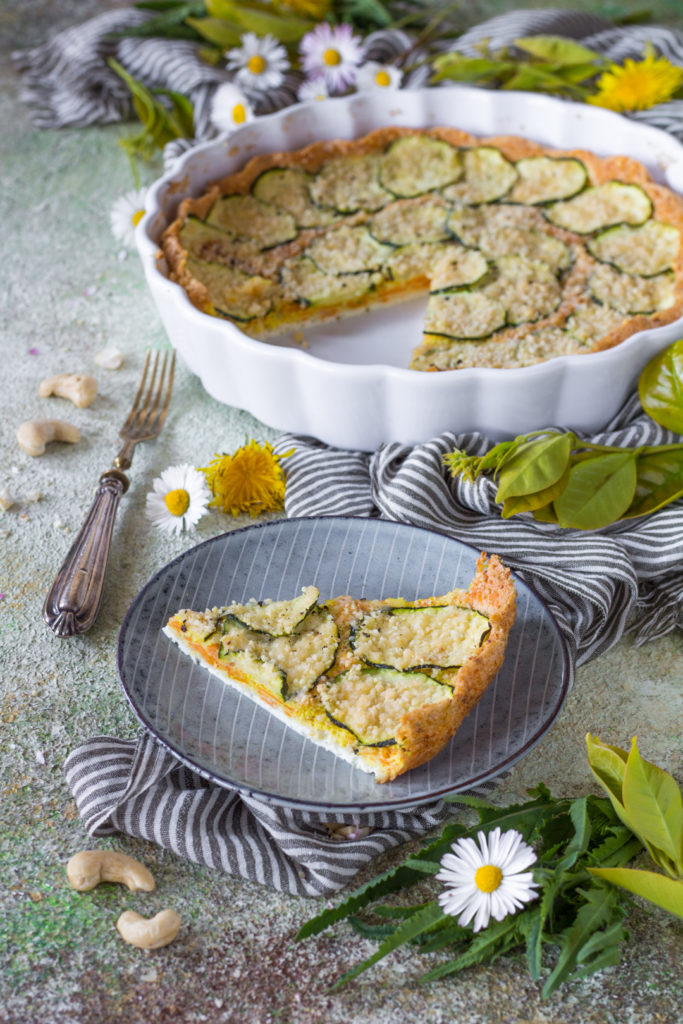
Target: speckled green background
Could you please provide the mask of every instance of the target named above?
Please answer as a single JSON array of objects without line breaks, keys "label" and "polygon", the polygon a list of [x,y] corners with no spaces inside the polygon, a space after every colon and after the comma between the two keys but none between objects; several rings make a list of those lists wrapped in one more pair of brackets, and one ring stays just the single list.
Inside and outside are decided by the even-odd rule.
[{"label": "speckled green background", "polygon": [[[133,185],[127,160],[115,141],[129,130],[121,127],[53,132],[32,128],[9,57],[10,49],[43,41],[57,28],[75,24],[104,8],[93,1],[5,0],[0,9],[0,221],[4,228],[0,307],[2,398],[0,417],[0,490],[10,489],[17,503],[0,516],[0,969],[1,1024],[144,1024],[207,1021],[218,1024],[378,1024],[520,1022],[531,1024],[675,1024],[682,1007],[680,922],[637,902],[627,920],[632,937],[620,967],[564,988],[544,1004],[520,957],[511,956],[422,990],[414,981],[428,964],[408,950],[396,954],[339,994],[326,991],[338,973],[375,948],[343,925],[301,945],[293,942],[295,931],[323,902],[292,898],[185,863],[153,846],[125,838],[88,840],[64,782],[62,761],[78,741],[99,732],[131,737],[137,731],[116,677],[115,646],[119,625],[130,602],[151,574],[192,543],[248,521],[214,513],[203,520],[194,536],[168,540],[144,522],[144,498],[154,476],[177,461],[204,464],[215,450],[231,450],[250,436],[272,440],[273,432],[244,413],[216,404],[181,366],[164,436],[136,453],[132,487],[120,509],[103,607],[96,627],[81,639],[59,642],[41,622],[43,596],[82,519],[98,476],[112,461],[116,434],[139,374],[143,348],[166,341],[134,253],[124,255],[110,233],[108,215],[114,199]],[[592,787],[583,752],[586,730],[623,746],[637,733],[644,754],[681,777],[681,637],[677,634],[636,650],[628,640],[578,673],[577,683],[554,729],[518,767],[498,797],[501,802],[543,779],[555,792],[573,795]],[[71,854],[92,845],[122,849],[143,859],[156,876],[156,892],[140,895],[110,884],[79,896],[66,883],[64,867]],[[152,954],[136,950],[120,941],[113,924],[125,907],[150,915],[170,905],[184,918],[176,943]],[[66,418],[80,427],[84,438],[77,446],[54,446],[39,460],[20,452],[13,437],[19,423],[32,416]],[[60,371],[96,372],[100,389],[96,402],[84,411],[60,399],[38,399],[39,381]],[[92,356],[109,343],[122,349],[127,361],[117,373],[94,368]],[[499,2],[463,5],[470,23],[514,4]],[[671,24],[681,4],[663,1],[650,6]],[[364,872],[361,881],[402,857],[405,850],[387,855]],[[608,9],[639,10],[643,5],[623,3]]]}]

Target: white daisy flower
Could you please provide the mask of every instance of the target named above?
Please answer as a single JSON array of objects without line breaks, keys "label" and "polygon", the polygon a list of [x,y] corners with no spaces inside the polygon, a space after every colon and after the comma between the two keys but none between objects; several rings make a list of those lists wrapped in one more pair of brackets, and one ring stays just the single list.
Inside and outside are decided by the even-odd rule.
[{"label": "white daisy flower", "polygon": [[212,124],[221,132],[231,132],[254,119],[254,110],[245,95],[235,84],[225,82],[217,87],[211,102],[210,119]]},{"label": "white daisy flower", "polygon": [[403,72],[395,66],[374,61],[367,61],[357,70],[356,85],[357,90],[382,89],[399,89],[402,81]]},{"label": "white daisy flower", "polygon": [[228,69],[236,71],[235,79],[243,88],[263,91],[276,88],[282,83],[285,71],[289,69],[290,65],[285,48],[275,37],[269,34],[261,37],[252,32],[246,32],[241,39],[241,46],[229,51],[226,62]]},{"label": "white daisy flower", "polygon": [[303,37],[300,44],[301,63],[303,71],[311,78],[323,78],[331,93],[341,92],[355,83],[357,68],[363,58],[363,46],[361,38],[353,34],[352,26],[346,24],[331,26],[324,21]]},{"label": "white daisy flower", "polygon": [[446,883],[449,888],[437,898],[444,913],[454,916],[460,915],[457,923],[465,927],[474,917],[473,930],[477,932],[487,926],[492,915],[498,922],[536,897],[537,884],[533,880],[533,873],[524,870],[536,861],[536,854],[516,830],[509,830],[502,834],[498,827],[487,835],[479,830],[477,837],[479,847],[472,838],[460,838],[451,848],[453,852],[445,854],[441,861],[441,868],[435,877]]},{"label": "white daisy flower", "polygon": [[317,101],[325,99],[329,97],[329,92],[325,81],[322,77],[316,79],[308,80],[302,83],[297,92],[297,97],[300,102]]},{"label": "white daisy flower", "polygon": [[135,228],[144,215],[145,209],[146,188],[137,190],[130,190],[116,200],[111,210],[110,217],[111,230],[115,237],[130,249],[135,249]]},{"label": "white daisy flower", "polygon": [[168,468],[153,483],[153,491],[146,496],[146,517],[156,526],[165,532],[179,534],[185,529],[189,531],[193,529],[201,517],[206,513],[211,496],[204,476],[200,471],[188,464]]}]

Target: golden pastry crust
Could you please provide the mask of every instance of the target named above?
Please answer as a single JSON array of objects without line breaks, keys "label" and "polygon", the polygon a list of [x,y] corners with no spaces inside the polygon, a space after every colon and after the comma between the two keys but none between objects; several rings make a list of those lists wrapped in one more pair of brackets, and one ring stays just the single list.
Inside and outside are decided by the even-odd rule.
[{"label": "golden pastry crust", "polygon": [[180,611],[169,620],[164,632],[187,653],[293,728],[365,770],[374,773],[377,782],[387,782],[433,758],[453,737],[463,720],[476,705],[502,665],[509,633],[515,619],[516,595],[510,572],[495,555],[490,557],[482,553],[478,560],[475,574],[467,590],[458,590],[408,603],[409,608],[454,606],[459,609],[471,609],[489,620],[486,637],[460,667],[440,672],[444,691],[450,688],[450,696],[412,708],[400,717],[391,745],[365,745],[338,723],[325,714],[319,689],[331,684],[345,672],[364,666],[350,639],[354,626],[369,613],[407,605],[402,599],[360,600],[347,595],[326,601],[323,607],[330,612],[338,630],[339,640],[334,661],[311,691],[300,700],[282,701],[262,686],[248,673],[220,657],[216,638],[201,640],[191,633],[197,622],[201,633],[206,623],[210,634],[213,611],[202,613]]},{"label": "golden pastry crust", "polygon": [[[670,189],[653,181],[644,165],[626,156],[600,157],[585,149],[552,149],[522,137],[503,135],[480,137],[454,128],[440,127],[424,130],[399,127],[383,127],[355,140],[317,141],[298,151],[273,153],[252,158],[241,170],[217,181],[200,197],[183,199],[176,218],[164,232],[161,245],[171,279],[181,286],[197,309],[216,315],[207,287],[188,264],[188,253],[179,236],[188,216],[203,220],[220,197],[249,194],[256,180],[267,170],[292,168],[315,174],[336,157],[364,157],[384,153],[389,145],[404,136],[417,135],[444,141],[463,151],[476,147],[494,147],[510,162],[541,156],[581,161],[587,172],[586,188],[615,181],[640,187],[652,202],[652,218],[673,226],[683,238],[683,200]],[[424,272],[404,281],[380,280],[360,294],[353,293],[315,308],[303,307],[300,302],[280,296],[276,309],[243,325],[246,333],[258,338],[312,322],[320,322],[379,305],[397,303],[428,289],[430,277]],[[568,243],[578,254],[575,265],[564,275],[561,306],[521,325],[509,322],[485,339],[493,344],[493,361],[480,363],[495,366],[517,365],[512,354],[517,343],[540,328],[564,329],[571,314],[588,301],[590,273],[594,263],[582,247],[583,240],[573,233],[546,222],[544,232]],[[584,354],[614,347],[638,331],[669,323],[683,315],[683,243],[671,266],[674,280],[672,302],[664,308],[645,312],[624,313],[598,337],[590,336],[574,348]],[[276,278],[284,261],[305,252],[312,240],[329,230],[329,225],[300,230],[296,238],[275,248],[270,254],[260,253],[257,261],[244,263],[247,273]],[[454,368],[444,360],[430,362],[430,351],[446,344],[427,330],[424,341],[415,350],[414,368],[436,370]],[[342,218],[349,225],[366,223],[370,214],[363,211]],[[532,227],[538,215],[535,205],[525,207]]]}]

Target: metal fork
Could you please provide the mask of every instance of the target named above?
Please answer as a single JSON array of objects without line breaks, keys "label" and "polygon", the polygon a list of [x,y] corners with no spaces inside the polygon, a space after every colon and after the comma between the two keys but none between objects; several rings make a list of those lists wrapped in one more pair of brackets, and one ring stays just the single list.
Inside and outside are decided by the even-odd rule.
[{"label": "metal fork", "polygon": [[138,443],[155,438],[162,429],[168,411],[174,375],[175,353],[151,353],[148,349],[140,383],[132,408],[118,436],[124,442],[113,462],[113,467],[100,476],[98,490],[87,516],[66,557],[47,596],[43,609],[43,619],[58,637],[67,638],[86,632],[94,623],[100,606],[116,511],[121,497],[128,490],[129,480],[123,470],[130,468],[135,447]]}]

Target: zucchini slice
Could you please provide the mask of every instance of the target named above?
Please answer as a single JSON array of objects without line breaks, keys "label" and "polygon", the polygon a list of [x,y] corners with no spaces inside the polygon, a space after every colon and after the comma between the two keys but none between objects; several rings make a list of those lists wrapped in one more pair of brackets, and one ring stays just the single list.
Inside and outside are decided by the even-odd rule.
[{"label": "zucchini slice", "polygon": [[409,606],[380,609],[365,615],[351,633],[350,646],[366,664],[378,667],[394,668],[401,671],[458,668],[479,648],[490,631],[489,619],[477,611],[452,605],[438,606]]},{"label": "zucchini slice", "polygon": [[[518,255],[545,262],[558,272],[567,269],[573,260],[570,247],[562,240],[550,233],[541,216],[520,206],[504,206],[480,208],[473,210],[457,210],[450,214],[447,223],[448,230],[466,246],[478,248],[490,259],[506,255]],[[534,213],[532,226],[525,225],[523,213]]]},{"label": "zucchini slice", "polygon": [[487,338],[506,324],[506,308],[498,301],[479,292],[465,291],[449,291],[430,294],[424,325],[425,334],[449,338],[470,339]]},{"label": "zucchini slice", "polygon": [[251,630],[237,621],[227,621],[219,652],[219,658],[232,660],[234,653],[244,653],[265,667],[262,672],[280,680],[278,694],[284,700],[289,700],[302,693],[308,692],[324,672],[332,666],[335,660],[339,639],[337,626],[328,610],[315,606],[291,634],[274,637],[264,633]]},{"label": "zucchini slice", "polygon": [[481,282],[489,272],[490,266],[489,262],[480,251],[463,247],[453,244],[434,266],[430,282],[430,290],[432,294],[447,290],[469,286],[473,286]]},{"label": "zucchini slice", "polygon": [[339,156],[327,162],[315,176],[309,187],[311,197],[316,204],[332,208],[340,213],[351,213],[361,210],[374,211],[380,209],[393,198],[391,194],[384,189],[379,180],[380,156],[376,154],[351,156]]},{"label": "zucchini slice", "polygon": [[398,282],[413,280],[422,277],[429,279],[432,273],[432,269],[450,250],[453,243],[431,243],[424,242],[408,244],[395,249],[387,259],[384,269],[391,279]]},{"label": "zucchini slice", "polygon": [[299,303],[302,307],[335,305],[347,303],[371,291],[374,286],[377,275],[371,272],[364,272],[342,275],[328,274],[321,270],[310,257],[304,255],[287,259],[283,264],[280,271],[280,278],[286,298]]},{"label": "zucchini slice", "polygon": [[261,602],[253,601],[243,604],[234,603],[221,610],[221,623],[223,627],[227,621],[237,622],[253,631],[270,635],[272,637],[290,635],[305,618],[317,603],[319,592],[315,586],[309,586],[302,589],[301,594],[293,599]]},{"label": "zucchini slice", "polygon": [[381,185],[394,195],[400,197],[412,197],[442,188],[460,179],[463,173],[463,168],[459,151],[447,142],[426,135],[416,134],[403,136],[391,143],[382,157],[379,174]]},{"label": "zucchini slice", "polygon": [[546,156],[537,156],[518,160],[515,165],[519,178],[507,197],[508,201],[531,205],[537,205],[552,201],[564,200],[576,195],[586,186],[588,179],[586,167],[581,161],[575,158],[558,158]]},{"label": "zucchini slice", "polygon": [[313,175],[299,168],[273,168],[263,172],[252,184],[251,191],[255,197],[289,213],[294,219],[297,226],[305,228],[322,226],[331,222],[335,216],[334,212],[315,204],[312,200],[310,192],[310,185],[314,179]]},{"label": "zucchini slice", "polygon": [[516,348],[507,365],[521,367],[528,366],[557,357],[587,352],[589,347],[580,337],[565,327],[546,326],[536,329],[517,342]]},{"label": "zucchini slice", "polygon": [[445,240],[450,236],[446,228],[446,221],[449,210],[442,202],[433,199],[425,202],[415,203],[400,201],[390,204],[372,218],[368,225],[369,232],[380,242],[396,246],[401,246],[416,242],[433,242]]},{"label": "zucchini slice", "polygon": [[250,682],[254,683],[259,687],[266,690],[284,702],[286,698],[287,681],[285,672],[270,661],[264,661],[251,652],[246,650],[232,649],[222,640],[219,652],[219,659],[248,678]]},{"label": "zucchini slice", "polygon": [[213,614],[206,612],[198,612],[190,610],[182,611],[180,630],[189,640],[206,644],[215,635],[218,641],[221,633],[218,614]]},{"label": "zucchini slice", "polygon": [[495,261],[496,278],[482,288],[484,296],[501,304],[506,311],[506,322],[511,325],[532,322],[548,315],[556,310],[562,302],[562,289],[551,267],[539,260],[530,260],[523,256],[506,255]]},{"label": "zucchini slice", "polygon": [[206,219],[208,224],[241,237],[253,240],[261,250],[269,249],[298,237],[295,218],[288,212],[252,195],[231,195],[220,199],[214,204]]},{"label": "zucchini slice", "polygon": [[178,236],[181,244],[186,250],[201,259],[217,262],[224,262],[234,256],[237,236],[230,232],[219,229],[194,216],[188,216],[180,228]]},{"label": "zucchini slice", "polygon": [[354,667],[318,687],[317,692],[328,716],[333,723],[351,732],[363,746],[379,747],[396,744],[396,734],[405,715],[424,706],[452,699],[452,689],[426,674],[417,672],[405,672],[384,668],[364,668]]},{"label": "zucchini slice", "polygon": [[625,273],[647,277],[653,276],[672,268],[677,258],[681,241],[680,231],[672,225],[655,220],[649,220],[641,226],[633,227],[621,225],[608,229],[588,242],[586,248],[598,260],[612,264],[617,269]]},{"label": "zucchini slice", "polygon": [[332,274],[346,274],[379,269],[393,250],[392,246],[385,245],[375,239],[365,226],[344,224],[314,239],[305,251],[323,273]]},{"label": "zucchini slice", "polygon": [[587,189],[571,199],[553,204],[543,212],[552,224],[578,234],[588,234],[618,224],[641,225],[651,217],[653,209],[651,199],[640,185],[630,184],[619,181],[610,181]]},{"label": "zucchini slice", "polygon": [[250,275],[237,268],[218,263],[198,259],[189,254],[187,261],[187,270],[206,287],[211,305],[218,314],[242,322],[266,315],[272,307],[277,288],[271,280],[257,275]]},{"label": "zucchini slice", "polygon": [[469,148],[461,151],[461,156],[464,174],[463,180],[443,188],[442,193],[447,199],[473,205],[493,202],[505,197],[519,176],[514,164],[507,160],[497,148],[486,146]]},{"label": "zucchini slice", "polygon": [[568,330],[578,337],[584,345],[590,348],[598,341],[624,322],[625,314],[593,300],[589,300],[577,307],[568,319],[566,325]]},{"label": "zucchini slice", "polygon": [[670,271],[651,277],[640,277],[623,273],[607,264],[599,265],[588,281],[589,292],[596,300],[624,314],[648,314],[671,307],[675,297],[675,275]]}]

